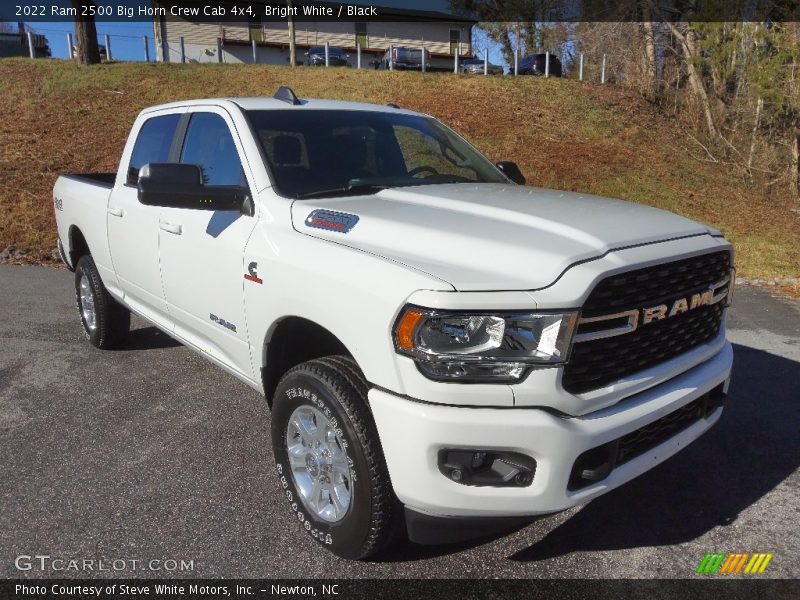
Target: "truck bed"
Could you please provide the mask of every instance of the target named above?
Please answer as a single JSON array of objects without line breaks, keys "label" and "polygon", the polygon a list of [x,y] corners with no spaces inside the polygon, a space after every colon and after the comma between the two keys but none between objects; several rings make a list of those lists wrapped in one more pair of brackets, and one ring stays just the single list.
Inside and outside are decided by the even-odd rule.
[{"label": "truck bed", "polygon": [[[56,181],[53,192],[56,220],[60,239],[64,247],[71,250],[73,246],[72,236],[74,231],[79,231],[86,245],[92,249],[92,256],[102,275],[114,276],[111,263],[106,236],[108,203],[116,177],[116,173],[77,173],[60,176]],[[75,265],[70,260],[70,268],[74,269]]]},{"label": "truck bed", "polygon": [[108,173],[75,173],[62,175],[62,177],[71,179],[94,185],[99,185],[111,189],[115,183],[116,177],[116,172],[110,172]]}]

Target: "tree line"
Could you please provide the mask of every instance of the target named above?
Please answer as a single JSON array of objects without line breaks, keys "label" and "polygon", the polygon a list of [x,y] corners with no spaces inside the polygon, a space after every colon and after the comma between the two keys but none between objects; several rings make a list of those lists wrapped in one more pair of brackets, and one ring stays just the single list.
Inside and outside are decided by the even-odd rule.
[{"label": "tree line", "polygon": [[586,78],[594,78],[605,54],[607,81],[633,89],[665,111],[677,117],[698,130],[692,140],[700,160],[725,163],[773,193],[789,193],[800,199],[800,13],[797,0],[623,0],[618,2],[547,0],[450,0],[451,9],[480,18],[479,26],[500,49],[509,65],[515,55],[549,51],[561,57],[566,72],[577,70],[578,55],[584,54]]},{"label": "tree line", "polygon": [[[635,90],[654,104],[695,127],[703,135],[693,136],[702,160],[726,163],[770,192],[788,192],[800,200],[800,11],[797,0],[547,0],[449,0],[452,11],[474,16],[490,39],[498,44],[508,64],[513,64],[513,56],[548,50],[561,56],[566,73],[576,68],[577,57],[583,53],[588,77],[606,56],[607,81]],[[92,17],[76,17],[77,60],[83,64],[100,63],[95,22]],[[92,0],[71,0],[78,9]]]}]

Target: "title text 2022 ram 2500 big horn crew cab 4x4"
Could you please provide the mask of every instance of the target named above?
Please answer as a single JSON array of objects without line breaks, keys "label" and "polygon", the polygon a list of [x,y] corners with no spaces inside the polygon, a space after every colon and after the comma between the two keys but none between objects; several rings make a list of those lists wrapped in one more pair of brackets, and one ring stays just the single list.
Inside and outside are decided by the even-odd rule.
[{"label": "title text 2022 ram 2500 big horn crew cab 4x4", "polygon": [[133,311],[267,396],[280,494],[305,532],[341,557],[363,558],[379,550],[402,521],[411,540],[424,543],[486,534],[591,500],[652,468],[695,440],[720,418],[733,362],[724,324],[732,288],[732,249],[718,231],[667,212],[616,200],[528,187],[514,162],[492,164],[467,142],[434,118],[392,106],[302,99],[283,87],[274,97],[185,101],[145,109],[136,119],[116,174],[64,175],[56,181],[54,197],[62,257],[75,273],[77,304],[90,343],[104,349],[123,341]]}]

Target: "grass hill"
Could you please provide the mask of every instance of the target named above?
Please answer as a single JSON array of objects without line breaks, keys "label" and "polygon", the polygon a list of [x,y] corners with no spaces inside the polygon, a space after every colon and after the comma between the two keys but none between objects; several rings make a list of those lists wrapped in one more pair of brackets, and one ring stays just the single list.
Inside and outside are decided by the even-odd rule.
[{"label": "grass hill", "polygon": [[242,65],[187,65],[124,63],[82,67],[58,60],[0,59],[0,218],[0,252],[9,244],[27,252],[26,261],[49,261],[56,241],[51,194],[52,185],[60,172],[114,171],[132,122],[141,108],[158,103],[196,97],[271,95],[278,85],[290,85],[300,96],[392,103],[434,115],[464,135],[492,160],[516,160],[531,185],[606,195],[657,206],[717,226],[736,244],[739,274],[749,278],[797,277],[800,273],[800,214],[797,203],[787,198],[769,198],[760,189],[733,175],[727,167],[706,161],[703,152],[686,129],[631,92],[612,87],[569,80],[386,72]]}]

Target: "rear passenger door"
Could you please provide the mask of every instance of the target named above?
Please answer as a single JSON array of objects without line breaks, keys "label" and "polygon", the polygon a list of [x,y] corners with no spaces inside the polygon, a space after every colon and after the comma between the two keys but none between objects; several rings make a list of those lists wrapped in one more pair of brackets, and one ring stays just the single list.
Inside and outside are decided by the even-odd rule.
[{"label": "rear passenger door", "polygon": [[107,210],[108,244],[118,285],[125,295],[126,301],[134,310],[169,329],[166,303],[163,295],[159,264],[159,207],[143,205],[139,202],[137,186],[139,170],[144,164],[169,162],[179,123],[185,108],[153,114],[145,119],[137,132],[128,164],[124,165],[109,199]]},{"label": "rear passenger door", "polygon": [[[237,211],[212,211],[161,207],[159,215],[159,238],[161,271],[164,293],[174,325],[174,332],[235,372],[252,379],[249,347],[244,316],[243,293],[245,269],[243,263],[244,249],[257,219]],[[243,185],[255,190],[252,177],[242,160],[244,153],[233,122],[225,110],[213,107],[194,107],[186,113],[185,131],[179,153],[179,162],[200,165],[206,185]]]}]

